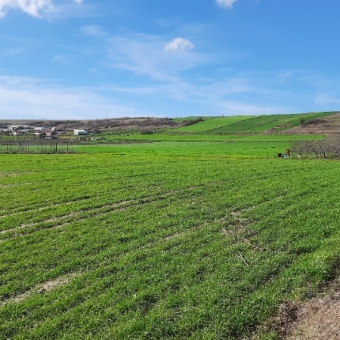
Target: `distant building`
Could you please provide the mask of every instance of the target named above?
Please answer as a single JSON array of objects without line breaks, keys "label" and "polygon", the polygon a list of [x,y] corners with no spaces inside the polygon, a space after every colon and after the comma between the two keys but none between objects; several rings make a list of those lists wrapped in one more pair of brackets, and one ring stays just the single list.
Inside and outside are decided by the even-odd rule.
[{"label": "distant building", "polygon": [[74,135],[80,136],[81,135],[88,135],[88,132],[85,130],[74,130]]},{"label": "distant building", "polygon": [[36,131],[44,131],[48,130],[48,128],[43,126],[41,127],[34,127],[33,129]]},{"label": "distant building", "polygon": [[10,125],[9,124],[8,129],[12,131],[25,130],[29,130],[31,127],[28,125]]}]

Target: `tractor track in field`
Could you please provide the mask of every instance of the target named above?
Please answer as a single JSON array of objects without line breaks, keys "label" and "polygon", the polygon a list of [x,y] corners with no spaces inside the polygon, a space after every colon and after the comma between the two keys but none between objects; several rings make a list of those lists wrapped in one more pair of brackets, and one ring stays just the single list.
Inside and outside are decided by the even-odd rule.
[{"label": "tractor track in field", "polygon": [[[94,217],[98,217],[105,214],[119,212],[142,205],[154,203],[158,201],[168,199],[173,195],[179,193],[213,184],[214,185],[219,184],[215,182],[186,187],[186,188],[168,191],[162,194],[154,194],[140,198],[125,200],[111,204],[107,204],[79,210],[79,211],[57,216],[41,221],[27,224],[23,224],[14,228],[4,230],[0,231],[0,236],[10,236],[0,239],[0,243],[8,239],[26,235],[38,230],[51,229],[60,229],[74,222],[81,222]],[[244,209],[242,210],[236,210],[230,213],[241,222],[241,219],[238,215],[249,210],[250,209]],[[276,199],[281,199],[282,195],[279,196],[270,200],[258,204],[258,206],[271,202]],[[58,204],[53,206],[70,205],[76,201],[69,201],[69,202]],[[42,206],[35,211],[40,211],[47,208]],[[39,227],[42,223],[46,223],[50,225]],[[75,217],[81,217],[76,220]],[[82,217],[84,214],[87,216]],[[23,231],[24,230],[27,232],[20,232]]]},{"label": "tractor track in field", "polygon": [[[38,230],[47,229],[61,228],[74,222],[80,222],[93,217],[98,217],[105,214],[109,212],[117,212],[126,210],[130,208],[144,204],[153,203],[161,199],[159,198],[156,200],[149,201],[142,203],[137,203],[124,206],[126,204],[132,201],[123,201],[120,203],[105,205],[99,207],[87,209],[83,209],[76,212],[52,218],[42,221],[29,224],[25,224],[14,228],[1,231],[0,235],[5,235],[9,233],[16,232],[24,229],[28,229],[37,226],[41,225],[43,223],[51,223],[52,225],[40,228]],[[81,216],[86,213],[86,217],[79,218],[75,220],[74,217]],[[13,237],[22,236],[29,233],[24,233],[20,234],[17,234]],[[61,220],[66,220],[65,223],[60,224]],[[53,223],[56,222],[56,224]]]},{"label": "tractor track in field", "polygon": [[[157,248],[179,238],[187,236],[191,233],[199,232],[200,231],[209,225],[209,222],[220,222],[226,218],[209,221],[205,221],[199,225],[194,225],[191,227],[183,230],[179,230],[160,237],[154,240],[148,240],[130,253],[123,252],[115,256],[116,261],[130,258],[136,255],[141,251],[149,251]],[[0,307],[8,304],[19,303],[29,298],[34,295],[44,294],[69,283],[71,279],[81,276],[81,271],[58,277],[52,280],[42,283],[36,285],[32,288],[23,293],[17,294],[8,298],[3,299],[0,303]],[[112,266],[112,262],[110,259],[110,263],[106,264],[101,262],[94,265],[91,269],[95,271],[100,269],[102,271]],[[60,226],[56,226],[53,228],[57,228]],[[0,243],[4,241],[0,239]],[[152,203],[152,201],[147,202],[148,203]],[[168,197],[164,197],[165,200]],[[134,264],[134,261],[130,262]]]},{"label": "tractor track in field", "polygon": [[66,202],[58,203],[46,206],[33,208],[31,209],[24,209],[24,207],[22,207],[22,210],[18,210],[14,212],[8,213],[10,214],[0,215],[0,219],[15,216],[21,214],[21,213],[34,212],[42,211],[48,209],[72,204],[77,201],[85,200],[89,200],[91,198],[80,198],[80,199],[68,201]]},{"label": "tractor track in field", "polygon": [[[4,218],[11,217],[24,213],[28,213],[30,212],[34,213],[38,211],[44,211],[42,210],[58,207],[65,205],[73,204],[74,202],[83,201],[88,201],[96,199],[98,194],[102,194],[104,192],[97,192],[97,194],[93,196],[89,196],[85,195],[81,197],[64,202],[59,202],[48,205],[41,206],[41,202],[35,203],[28,209],[24,206],[19,206],[9,211],[5,209],[0,209],[0,220]],[[111,188],[112,192],[119,190],[125,190],[130,188],[134,188],[136,186],[130,185],[131,186],[126,186],[115,188]],[[143,199],[153,195],[140,197],[137,199]],[[200,185],[193,186],[193,188],[200,187],[203,185],[199,184]],[[43,202],[48,204],[48,201]],[[179,188],[174,191],[180,190]],[[135,199],[130,199],[133,200]]]},{"label": "tractor track in field", "polygon": [[[80,222],[93,217],[98,217],[110,213],[123,211],[138,206],[154,203],[158,201],[167,199],[177,193],[183,192],[183,190],[174,190],[161,194],[157,194],[146,196],[140,198],[122,201],[117,203],[101,205],[94,208],[84,209],[69,214],[58,216],[41,221],[33,223],[20,225],[14,228],[4,230],[0,231],[0,235],[12,234],[5,239],[26,235],[30,233],[28,232],[17,233],[17,232],[35,227],[45,223],[52,224],[38,229],[39,230],[46,229],[56,229],[61,228],[73,222]],[[194,189],[203,186],[201,185],[186,188],[186,190]],[[83,214],[87,216],[74,220],[75,217],[84,215]],[[37,229],[33,229],[32,232],[36,231]],[[64,223],[59,223],[63,221],[64,219]],[[66,204],[72,203],[71,201]]]}]

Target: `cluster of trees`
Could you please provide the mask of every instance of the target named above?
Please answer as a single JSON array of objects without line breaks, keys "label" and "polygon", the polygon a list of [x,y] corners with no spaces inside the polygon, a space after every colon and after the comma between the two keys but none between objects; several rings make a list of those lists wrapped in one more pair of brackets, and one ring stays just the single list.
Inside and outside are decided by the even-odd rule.
[{"label": "cluster of trees", "polygon": [[325,158],[329,158],[340,157],[340,136],[333,136],[326,139],[314,141],[297,141],[292,143],[291,148],[291,152],[300,157],[308,157]]}]

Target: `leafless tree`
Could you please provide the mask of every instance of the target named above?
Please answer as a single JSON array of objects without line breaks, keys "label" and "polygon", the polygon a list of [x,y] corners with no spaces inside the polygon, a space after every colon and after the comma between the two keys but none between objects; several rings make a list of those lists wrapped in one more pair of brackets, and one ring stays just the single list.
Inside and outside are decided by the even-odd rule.
[{"label": "leafless tree", "polygon": [[334,136],[330,136],[323,140],[311,141],[297,141],[292,143],[291,148],[292,152],[300,157],[306,157],[325,158],[329,158],[340,157],[340,136],[336,135],[332,135]]}]

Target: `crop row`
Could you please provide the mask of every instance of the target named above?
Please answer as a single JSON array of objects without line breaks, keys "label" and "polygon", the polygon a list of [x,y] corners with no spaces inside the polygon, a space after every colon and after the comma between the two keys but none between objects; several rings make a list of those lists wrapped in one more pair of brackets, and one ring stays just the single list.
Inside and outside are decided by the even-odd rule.
[{"label": "crop row", "polygon": [[201,121],[192,125],[182,127],[175,130],[177,132],[196,132],[194,133],[203,132],[207,132],[211,130],[234,124],[248,119],[252,117],[250,116],[232,116],[228,117],[205,118]]},{"label": "crop row", "polygon": [[0,338],[58,339],[63,338],[124,339],[189,339],[233,339],[251,334],[257,326],[273,313],[282,301],[312,293],[319,284],[332,277],[339,259],[337,217],[340,211],[338,178],[340,170],[335,162],[314,160],[248,159],[231,159],[220,157],[159,156],[98,154],[43,156],[43,163],[37,155],[9,155],[1,158],[0,185],[11,186],[12,195],[2,190],[0,262]]},{"label": "crop row", "polygon": [[333,114],[329,112],[321,112],[319,113],[313,113],[293,115],[273,115],[261,116],[249,118],[243,121],[236,122],[233,124],[214,129],[214,130],[209,131],[215,133],[225,133],[248,132],[259,132],[267,130],[272,128],[285,129],[300,125],[302,122],[306,122],[312,119],[319,118]]}]

